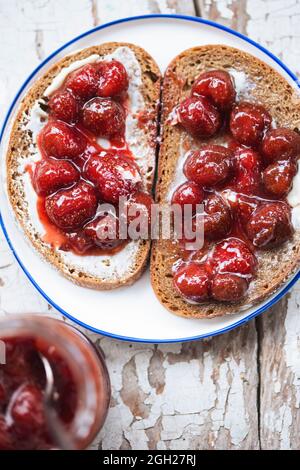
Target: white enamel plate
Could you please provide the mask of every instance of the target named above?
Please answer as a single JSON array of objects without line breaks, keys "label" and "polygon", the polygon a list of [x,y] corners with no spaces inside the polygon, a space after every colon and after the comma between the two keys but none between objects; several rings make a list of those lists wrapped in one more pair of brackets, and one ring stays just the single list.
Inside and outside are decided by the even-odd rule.
[{"label": "white enamel plate", "polygon": [[201,338],[221,333],[236,327],[265,310],[287,292],[298,278],[299,272],[278,292],[261,305],[238,314],[210,320],[190,320],[175,316],[163,308],[152,291],[148,271],[133,286],[107,292],[95,291],[77,286],[63,277],[53,268],[39,257],[16,224],[5,190],[5,151],[12,121],[21,99],[37,78],[44,73],[50,65],[65,55],[82,48],[109,41],[132,42],[145,48],[156,60],[162,71],[177,54],[190,47],[207,44],[224,44],[239,48],[256,56],[272,66],[295,87],[297,78],[275,57],[259,45],[233,31],[216,24],[195,18],[169,15],[151,15],[149,16],[125,19],[96,28],[74,39],[47,58],[30,76],[19,91],[7,115],[1,134],[1,173],[0,198],[1,216],[0,221],[6,237],[20,265],[32,283],[47,300],[62,313],[77,323],[99,333],[113,337],[132,341],[153,342],[175,342]]}]

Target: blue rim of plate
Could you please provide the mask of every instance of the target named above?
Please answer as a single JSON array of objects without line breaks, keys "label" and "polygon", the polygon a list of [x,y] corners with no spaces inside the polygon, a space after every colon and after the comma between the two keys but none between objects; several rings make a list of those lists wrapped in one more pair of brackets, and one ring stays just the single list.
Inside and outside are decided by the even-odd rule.
[{"label": "blue rim of plate", "polygon": [[[266,303],[244,318],[226,327],[216,330],[211,333],[176,339],[144,339],[119,335],[97,329],[80,321],[65,311],[52,300],[46,294],[32,277],[19,258],[15,250],[9,237],[0,210],[0,225],[10,248],[19,265],[29,280],[37,290],[48,303],[62,314],[77,324],[95,333],[115,339],[132,342],[145,343],[171,343],[192,341],[206,338],[218,335],[227,332],[240,326],[262,313],[276,303],[287,293],[300,277],[300,268],[279,293]],[[103,24],[87,31],[69,41],[57,49],[38,65],[28,77],[20,88],[10,106],[4,120],[0,135],[0,145],[2,140],[9,117],[18,99],[27,85],[40,69],[45,65],[60,52],[75,42],[95,32],[109,27],[115,25],[131,21],[158,18],[164,18],[177,19],[199,23],[214,27],[244,40],[263,52],[275,61],[295,82],[300,89],[300,83],[296,75],[276,56],[258,43],[244,35],[227,27],[212,21],[201,18],[186,15],[174,14],[151,14],[149,15],[142,15],[124,18]]]}]

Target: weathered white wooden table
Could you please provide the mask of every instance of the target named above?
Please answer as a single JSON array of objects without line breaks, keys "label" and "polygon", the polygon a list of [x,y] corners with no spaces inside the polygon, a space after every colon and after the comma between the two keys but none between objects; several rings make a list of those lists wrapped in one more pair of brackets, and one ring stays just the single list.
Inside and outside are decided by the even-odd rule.
[{"label": "weathered white wooden table", "polygon": [[[92,448],[108,449],[300,449],[300,288],[297,284],[288,296],[263,316],[228,334],[201,342],[160,346],[123,343],[94,335],[92,339],[99,343],[105,352],[112,381],[113,395],[107,423]],[[284,59],[294,72],[300,72],[300,0],[72,0],[68,2],[57,0],[0,0],[0,112],[2,117],[20,84],[34,67],[50,52],[74,36],[96,25],[124,16],[151,13],[184,13],[212,19],[245,33]],[[0,238],[0,315],[35,311],[56,314],[34,289],[19,268],[1,233]]]}]

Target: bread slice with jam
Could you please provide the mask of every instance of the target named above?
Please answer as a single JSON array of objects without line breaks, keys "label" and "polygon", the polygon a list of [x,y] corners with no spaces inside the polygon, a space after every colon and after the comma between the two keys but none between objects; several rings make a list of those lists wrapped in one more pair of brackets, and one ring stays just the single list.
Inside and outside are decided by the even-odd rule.
[{"label": "bread slice with jam", "polygon": [[[72,250],[66,241],[67,234],[50,221],[45,208],[45,198],[36,193],[33,181],[37,162],[45,157],[45,149],[41,141],[41,132],[53,118],[49,114],[49,104],[52,98],[57,92],[66,90],[66,82],[80,70],[88,65],[86,77],[97,63],[100,68],[103,61],[119,61],[127,71],[128,90],[119,96],[111,96],[115,107],[123,106],[121,113],[126,113],[123,146],[127,156],[133,160],[138,169],[142,191],[151,194],[155,170],[158,114],[161,80],[160,70],[150,55],[144,49],[132,44],[112,42],[93,46],[67,56],[63,58],[53,65],[38,79],[23,99],[13,124],[7,154],[7,171],[8,193],[17,221],[38,253],[68,279],[82,286],[98,289],[111,289],[133,283],[142,273],[148,261],[150,246],[150,240],[129,240],[120,247],[114,250],[91,249],[82,254]],[[84,84],[80,77],[72,88],[81,113],[85,102],[98,94],[84,98]],[[57,99],[54,107],[62,120],[72,112],[73,98],[69,96],[67,86],[67,93],[72,102],[66,107]],[[117,150],[111,137],[97,140],[98,151]],[[96,146],[96,141],[90,130],[84,135],[90,147]],[[69,153],[63,160],[68,163],[60,171],[67,171],[69,163],[75,163]],[[111,91],[107,90],[99,95],[109,99]],[[50,156],[55,146],[52,139],[49,144]],[[82,220],[79,206],[75,217]],[[82,171],[80,175],[80,181],[86,177]],[[60,160],[62,155],[53,154]],[[127,177],[123,171],[122,176]]]},{"label": "bread slice with jam", "polygon": [[[195,138],[175,119],[177,106],[190,95],[196,78],[202,73],[217,70],[228,72],[235,86],[237,103],[244,101],[263,106],[273,118],[272,126],[278,128],[284,127],[300,133],[300,106],[299,91],[294,88],[274,69],[257,58],[243,51],[223,45],[208,45],[191,48],[183,52],[174,59],[167,68],[163,81],[161,128],[161,144],[159,154],[158,174],[156,188],[156,199],[159,204],[170,204],[175,190],[187,179],[182,170],[187,158],[186,151],[198,149],[207,144],[229,146],[230,131],[229,124],[210,138]],[[296,174],[292,189],[287,198],[287,203],[291,205],[292,221],[294,228],[292,236],[286,241],[273,248],[266,246],[262,249],[254,249],[257,260],[257,269],[243,298],[235,302],[221,302],[211,298],[198,302],[185,298],[174,285],[174,268],[182,262],[182,251],[177,241],[161,239],[153,243],[151,257],[151,280],[153,288],[162,305],[175,314],[188,318],[210,318],[239,312],[260,302],[274,293],[299,269],[300,255],[300,226],[299,222],[300,204],[298,184],[300,175]],[[217,240],[208,245],[213,257],[213,247],[221,240]],[[261,149],[256,147],[255,151],[260,155]],[[205,254],[202,259],[195,260],[202,264]]]}]

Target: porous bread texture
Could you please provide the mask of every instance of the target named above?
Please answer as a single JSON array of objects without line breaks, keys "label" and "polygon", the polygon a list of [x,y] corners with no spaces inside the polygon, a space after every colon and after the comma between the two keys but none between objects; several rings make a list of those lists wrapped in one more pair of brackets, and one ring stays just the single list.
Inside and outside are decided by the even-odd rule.
[{"label": "porous bread texture", "polygon": [[[300,127],[300,101],[295,91],[281,75],[268,65],[249,54],[237,49],[221,45],[209,45],[188,49],[176,57],[167,68],[163,81],[161,130],[161,145],[159,153],[158,174],[156,189],[156,200],[160,203],[168,203],[182,146],[193,147],[208,141],[203,140],[197,142],[179,126],[172,126],[168,120],[171,110],[188,94],[195,79],[201,72],[214,69],[234,70],[236,76],[246,78],[245,85],[239,92],[239,100],[244,99],[264,105],[271,114],[277,126],[283,126],[299,131]],[[257,276],[251,283],[246,297],[240,303],[221,303],[212,301],[200,304],[188,303],[173,286],[172,267],[178,256],[174,242],[167,240],[159,240],[153,243],[151,258],[151,280],[153,288],[162,305],[175,314],[188,318],[210,318],[238,312],[260,302],[271,295],[287,281],[299,267],[300,255],[300,233],[298,229],[291,240],[278,248],[258,251],[258,269]],[[210,143],[222,143],[222,136],[208,140]]]},{"label": "porous bread texture", "polygon": [[53,65],[32,87],[22,101],[13,125],[7,153],[7,181],[9,198],[18,221],[29,239],[39,254],[40,254],[64,275],[72,281],[82,286],[103,290],[116,288],[122,286],[131,284],[140,277],[149,259],[150,241],[146,240],[130,241],[121,252],[111,256],[93,256],[83,257],[74,255],[68,258],[65,252],[53,248],[44,241],[32,222],[24,185],[24,174],[26,161],[31,153],[36,150],[32,137],[32,133],[26,126],[29,120],[31,111],[37,100],[43,99],[45,91],[60,71],[75,61],[97,54],[101,57],[111,54],[120,47],[126,47],[132,50],[140,66],[142,82],[140,89],[145,104],[144,108],[150,118],[142,136],[140,132],[137,138],[143,140],[143,144],[152,150],[147,157],[146,170],[141,172],[145,188],[152,190],[155,167],[157,132],[157,118],[159,103],[161,79],[160,71],[156,63],[146,51],[136,45],[125,43],[112,42],[87,48],[63,58]]}]

